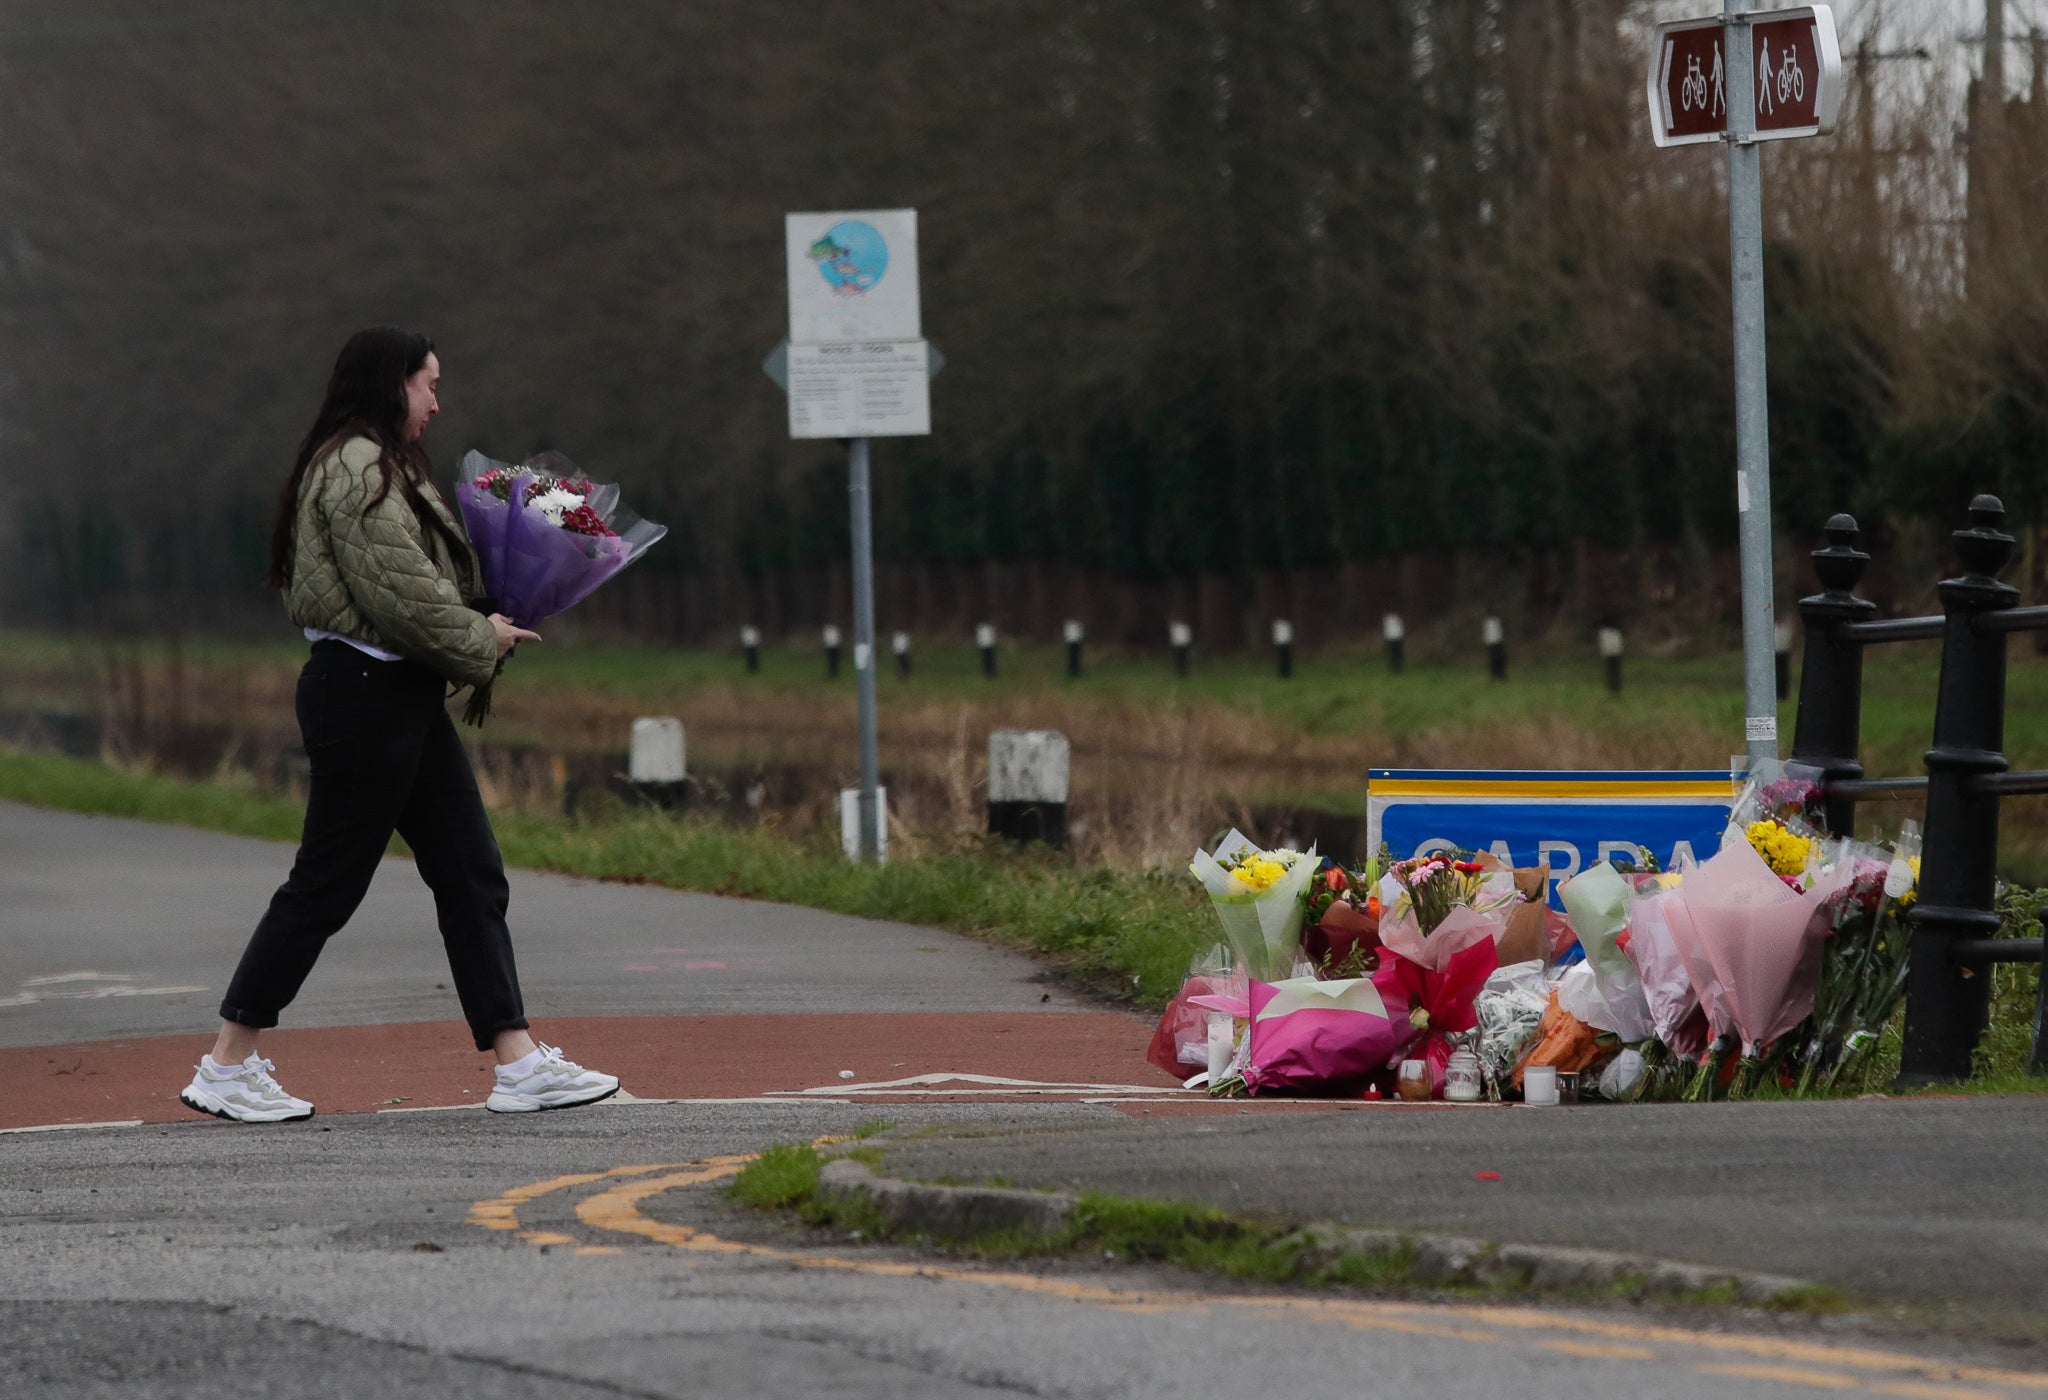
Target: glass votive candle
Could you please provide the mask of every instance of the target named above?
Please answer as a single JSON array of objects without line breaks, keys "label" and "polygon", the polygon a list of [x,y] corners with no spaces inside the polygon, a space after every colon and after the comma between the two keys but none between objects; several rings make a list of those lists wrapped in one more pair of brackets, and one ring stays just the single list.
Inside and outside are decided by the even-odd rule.
[{"label": "glass votive candle", "polygon": [[1559,1101],[1557,1069],[1553,1066],[1532,1066],[1525,1067],[1523,1075],[1523,1091],[1525,1103],[1532,1106],[1556,1106]]},{"label": "glass votive candle", "polygon": [[1431,1096],[1432,1088],[1427,1061],[1417,1059],[1405,1059],[1400,1063],[1397,1080],[1400,1096],[1404,1101],[1427,1101]]}]

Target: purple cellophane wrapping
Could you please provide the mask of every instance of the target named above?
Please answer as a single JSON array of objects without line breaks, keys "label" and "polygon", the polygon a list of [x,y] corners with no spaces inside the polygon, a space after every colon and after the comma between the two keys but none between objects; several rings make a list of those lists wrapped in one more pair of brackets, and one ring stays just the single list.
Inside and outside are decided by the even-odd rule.
[{"label": "purple cellophane wrapping", "polygon": [[[486,590],[496,601],[496,609],[518,626],[529,628],[579,602],[664,535],[667,528],[641,519],[619,505],[617,486],[595,486],[587,502],[617,533],[609,537],[580,534],[552,523],[540,509],[525,502],[527,486],[542,469],[549,476],[575,479],[574,467],[555,453],[517,469],[472,452],[465,457],[457,495],[464,522],[478,556]],[[474,484],[474,480],[493,467],[515,474],[509,502]]]}]

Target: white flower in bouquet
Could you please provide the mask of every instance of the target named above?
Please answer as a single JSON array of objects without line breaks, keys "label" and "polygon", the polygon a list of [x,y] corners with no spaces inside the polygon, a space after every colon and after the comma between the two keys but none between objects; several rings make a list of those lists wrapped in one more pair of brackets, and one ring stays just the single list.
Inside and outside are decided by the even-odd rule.
[{"label": "white flower in bouquet", "polygon": [[556,486],[532,496],[527,504],[539,510],[551,525],[561,526],[565,513],[585,503],[584,497],[560,486]]}]

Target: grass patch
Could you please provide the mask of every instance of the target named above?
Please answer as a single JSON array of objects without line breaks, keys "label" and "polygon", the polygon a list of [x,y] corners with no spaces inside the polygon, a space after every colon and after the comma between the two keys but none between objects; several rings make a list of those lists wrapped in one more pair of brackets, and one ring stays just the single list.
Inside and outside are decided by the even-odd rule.
[{"label": "grass patch", "polygon": [[1200,1272],[1257,1282],[1275,1283],[1299,1277],[1299,1247],[1287,1229],[1251,1224],[1213,1208],[1087,1193],[1077,1203],[1068,1250],[1101,1251],[1106,1257],[1148,1263],[1171,1263]]},{"label": "grass patch", "polygon": [[798,1209],[811,1201],[822,1160],[816,1149],[806,1144],[778,1144],[769,1148],[745,1166],[724,1189],[724,1194],[736,1203],[756,1209]]},{"label": "grass patch", "polygon": [[0,798],[70,811],[184,825],[272,840],[297,841],[303,827],[304,805],[228,784],[185,783],[58,755],[0,750]]}]

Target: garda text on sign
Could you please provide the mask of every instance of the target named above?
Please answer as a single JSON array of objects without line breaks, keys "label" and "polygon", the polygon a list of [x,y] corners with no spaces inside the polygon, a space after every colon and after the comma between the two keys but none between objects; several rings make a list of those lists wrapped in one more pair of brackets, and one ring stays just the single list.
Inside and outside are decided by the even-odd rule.
[{"label": "garda text on sign", "polygon": [[[1756,140],[1818,135],[1833,129],[1841,100],[1841,59],[1831,10],[1825,4],[1754,13],[1747,17],[1752,30]],[[1728,129],[1725,21],[1717,16],[1661,25],[1649,64],[1647,91],[1653,138],[1659,147],[1721,140]]]},{"label": "garda text on sign", "polygon": [[1487,851],[1514,866],[1550,865],[1554,906],[1556,885],[1600,861],[1644,847],[1667,869],[1689,858],[1705,860],[1717,851],[1733,802],[1733,786],[1727,771],[1372,770],[1369,774],[1368,841],[1374,849],[1384,843],[1397,860],[1449,847]]}]

